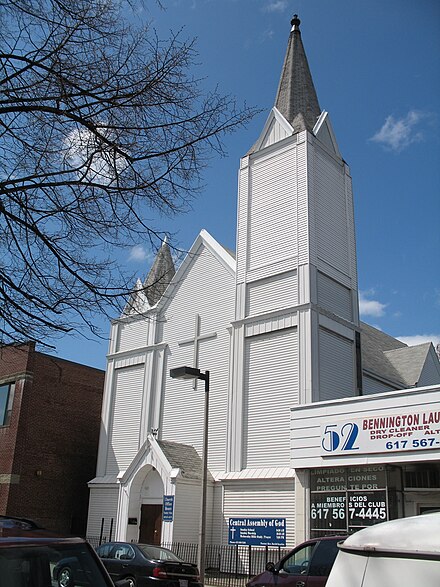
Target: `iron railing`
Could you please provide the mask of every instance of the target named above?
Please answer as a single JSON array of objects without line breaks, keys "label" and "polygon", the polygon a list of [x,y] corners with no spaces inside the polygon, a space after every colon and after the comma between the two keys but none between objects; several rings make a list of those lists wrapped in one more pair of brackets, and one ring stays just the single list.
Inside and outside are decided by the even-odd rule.
[{"label": "iron railing", "polygon": [[[215,587],[244,587],[250,578],[264,571],[268,561],[276,562],[288,553],[289,549],[278,547],[266,547],[231,545],[206,545],[205,572],[205,585]],[[193,543],[172,542],[174,543],[161,543],[164,547],[168,548],[185,561],[195,563],[197,562],[198,545]],[[107,537],[88,536],[87,539],[95,548],[100,544],[108,541]]]},{"label": "iron railing", "polygon": [[[242,587],[253,576],[264,571],[268,561],[276,562],[290,551],[279,547],[266,547],[230,545],[211,545],[206,546],[205,573],[205,584],[217,587]],[[185,543],[164,543],[163,546],[167,547],[183,559],[189,562],[197,562],[197,555],[198,545]]]}]

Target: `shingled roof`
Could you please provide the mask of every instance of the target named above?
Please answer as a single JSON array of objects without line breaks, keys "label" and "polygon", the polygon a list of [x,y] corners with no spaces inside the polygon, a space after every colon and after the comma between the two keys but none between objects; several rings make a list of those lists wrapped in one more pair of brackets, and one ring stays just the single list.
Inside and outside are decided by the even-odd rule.
[{"label": "shingled roof", "polygon": [[431,346],[430,342],[410,347],[406,347],[383,352],[389,361],[400,374],[404,381],[407,387],[412,387],[417,385],[419,381]]},{"label": "shingled roof", "polygon": [[401,348],[409,348],[404,343],[365,323],[361,322],[361,338],[362,360],[362,366],[363,370],[372,374],[380,375],[380,377],[393,383],[398,387],[405,387],[405,382],[401,374],[387,357],[385,352]]},{"label": "shingled roof", "polygon": [[202,479],[202,462],[200,457],[196,450],[193,446],[166,440],[158,440],[157,442],[168,461],[173,468],[180,469],[180,471],[182,478],[191,479]]},{"label": "shingled roof", "polygon": [[299,16],[295,15],[291,22],[292,27],[275,102],[275,106],[293,127],[296,133],[307,129],[311,132],[321,112],[312,78],[303,45],[299,28],[300,23]]}]

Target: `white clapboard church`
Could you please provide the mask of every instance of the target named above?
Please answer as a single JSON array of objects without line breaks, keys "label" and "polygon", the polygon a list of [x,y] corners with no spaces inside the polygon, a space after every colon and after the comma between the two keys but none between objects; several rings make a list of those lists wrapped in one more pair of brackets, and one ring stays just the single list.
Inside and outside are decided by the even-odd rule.
[{"label": "white clapboard church", "polygon": [[[144,283],[137,285],[122,316],[112,323],[96,477],[91,481],[87,536],[105,535],[128,541],[197,543],[199,530],[204,396],[203,381],[170,379],[169,369],[186,365],[210,371],[208,516],[207,521],[207,544],[228,543],[228,523],[231,518],[285,519],[287,546],[307,535],[307,482],[296,474],[291,455],[291,411],[296,407],[323,402],[330,407],[344,398],[366,400],[373,395],[440,383],[439,361],[431,344],[410,347],[359,321],[358,290],[352,187],[349,167],[341,156],[328,113],[320,108],[301,39],[299,20],[294,18],[275,102],[258,140],[239,163],[237,251],[227,250],[203,229],[180,266],[175,272],[168,244],[164,243]],[[164,495],[169,508],[164,516]]]}]

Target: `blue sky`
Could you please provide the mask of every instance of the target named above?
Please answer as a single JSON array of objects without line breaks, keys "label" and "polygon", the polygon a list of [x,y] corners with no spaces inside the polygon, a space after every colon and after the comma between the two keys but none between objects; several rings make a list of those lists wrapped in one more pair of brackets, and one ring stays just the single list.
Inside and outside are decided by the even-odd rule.
[{"label": "blue sky", "polygon": [[[234,94],[238,100],[264,109],[249,126],[225,139],[229,157],[213,157],[205,174],[205,188],[188,213],[172,219],[161,218],[161,228],[174,234],[180,247],[187,250],[203,227],[224,246],[235,248],[237,173],[239,161],[259,135],[274,100],[289,35],[291,18],[296,12],[301,20],[302,37],[321,107],[329,112],[342,155],[350,166],[354,191],[361,319],[410,344],[431,340],[440,342],[440,4],[437,0],[163,0],[165,10],[160,10],[150,0],[135,18],[151,20],[161,37],[182,29],[183,36],[196,37],[200,63],[195,75],[207,78],[203,83],[209,88],[219,87],[222,92]],[[107,342],[67,337],[56,343],[59,357],[105,369]],[[132,250],[121,254],[121,262],[144,279],[153,260],[142,242]],[[107,334],[110,325],[101,320],[100,326]]]}]

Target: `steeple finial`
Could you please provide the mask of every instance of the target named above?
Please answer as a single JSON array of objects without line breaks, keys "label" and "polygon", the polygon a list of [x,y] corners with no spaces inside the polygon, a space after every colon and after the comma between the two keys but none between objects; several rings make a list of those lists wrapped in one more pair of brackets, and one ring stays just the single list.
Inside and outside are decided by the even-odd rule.
[{"label": "steeple finial", "polygon": [[297,14],[296,13],[293,17],[293,18],[291,21],[292,31],[295,30],[299,31],[300,19],[299,19]]},{"label": "steeple finial", "polygon": [[321,112],[304,49],[299,28],[300,20],[296,14],[291,21],[292,27],[275,102],[275,106],[293,127],[295,132],[306,130],[312,130]]}]

